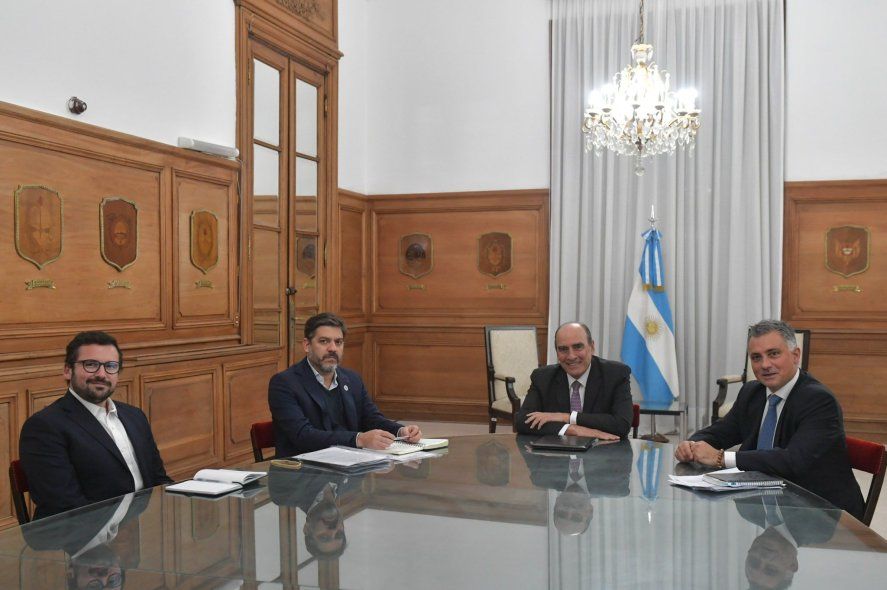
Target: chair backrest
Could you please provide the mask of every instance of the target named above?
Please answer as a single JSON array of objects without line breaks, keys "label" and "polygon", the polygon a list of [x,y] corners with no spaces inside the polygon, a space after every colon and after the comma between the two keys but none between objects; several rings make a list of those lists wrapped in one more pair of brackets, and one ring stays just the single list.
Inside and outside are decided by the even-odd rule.
[{"label": "chair backrest", "polygon": [[[494,373],[515,378],[514,391],[522,400],[530,386],[530,375],[539,365],[537,335],[535,326],[486,326],[485,331],[487,367],[489,377]],[[489,378],[489,403],[506,398],[505,383]]]},{"label": "chair backrest", "polygon": [[273,425],[272,421],[253,423],[250,430],[250,437],[255,460],[257,462],[261,462],[265,460],[263,452],[263,449],[272,448],[276,445]]},{"label": "chair backrest", "polygon": [[20,525],[30,522],[31,517],[25,495],[25,493],[29,493],[29,485],[24,471],[21,465],[20,460],[16,459],[11,462],[9,469],[10,490],[17,518]]},{"label": "chair backrest", "polygon": [[887,469],[887,448],[882,444],[846,436],[849,461],[852,468],[872,474],[872,479],[865,502],[865,510],[863,520],[863,524],[870,525],[876,507]]},{"label": "chair backrest", "polygon": [[631,427],[632,427],[633,438],[637,438],[637,433],[640,422],[640,408],[639,404],[633,404],[633,415]]},{"label": "chair backrest", "polygon": [[[810,330],[795,330],[796,340],[801,353],[800,364],[800,369],[807,370],[809,355],[809,348]],[[744,371],[742,375],[742,381],[744,384],[747,380],[755,378],[751,364],[750,358],[747,353],[745,359],[746,362]]]}]

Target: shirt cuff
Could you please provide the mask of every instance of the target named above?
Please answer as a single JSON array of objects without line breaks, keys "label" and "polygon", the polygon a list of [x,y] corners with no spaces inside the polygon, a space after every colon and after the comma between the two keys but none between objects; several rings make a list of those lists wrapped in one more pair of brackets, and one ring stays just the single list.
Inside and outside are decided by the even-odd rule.
[{"label": "shirt cuff", "polygon": [[736,468],[736,452],[732,452],[724,451],[724,462],[725,468]]},{"label": "shirt cuff", "polygon": [[569,424],[565,424],[561,429],[558,434],[561,436],[565,436],[566,434],[566,432],[570,425]]},{"label": "shirt cuff", "polygon": [[577,420],[578,412],[574,411],[573,410],[570,414],[569,424],[573,425],[577,425]]}]

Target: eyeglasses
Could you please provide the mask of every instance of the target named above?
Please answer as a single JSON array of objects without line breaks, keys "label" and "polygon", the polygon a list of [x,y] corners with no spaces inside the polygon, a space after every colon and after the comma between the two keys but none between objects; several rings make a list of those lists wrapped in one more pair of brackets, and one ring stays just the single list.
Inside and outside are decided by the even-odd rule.
[{"label": "eyeglasses", "polygon": [[88,582],[86,586],[86,590],[102,590],[108,588],[121,588],[123,579],[121,574],[116,572],[107,576],[107,584],[98,579],[93,579]]},{"label": "eyeglasses", "polygon": [[101,362],[96,360],[88,359],[89,360],[76,361],[72,364],[81,364],[84,370],[88,373],[96,373],[100,367],[103,367],[105,372],[108,374],[117,374],[121,368],[121,363],[117,361],[113,361]]}]

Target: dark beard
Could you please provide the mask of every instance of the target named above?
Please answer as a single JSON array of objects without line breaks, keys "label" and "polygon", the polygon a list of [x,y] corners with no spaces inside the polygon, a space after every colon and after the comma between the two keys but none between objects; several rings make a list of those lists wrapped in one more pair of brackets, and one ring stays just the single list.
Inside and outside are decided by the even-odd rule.
[{"label": "dark beard", "polygon": [[85,388],[76,387],[73,382],[69,385],[73,391],[84,400],[97,405],[101,405],[114,394],[114,389],[109,382],[105,381],[103,382],[108,388],[106,392],[100,393],[92,391],[89,387],[90,384],[88,380]]}]

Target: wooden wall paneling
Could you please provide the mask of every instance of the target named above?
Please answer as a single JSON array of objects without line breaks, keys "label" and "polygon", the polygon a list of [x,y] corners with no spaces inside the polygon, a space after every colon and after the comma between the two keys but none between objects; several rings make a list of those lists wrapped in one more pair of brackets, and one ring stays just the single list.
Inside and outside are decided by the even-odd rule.
[{"label": "wooden wall paneling", "polygon": [[[784,248],[785,267],[784,274],[783,317],[789,321],[803,322],[805,327],[847,330],[880,328],[887,331],[887,300],[882,296],[887,289],[887,208],[887,180],[879,181],[851,181],[786,184],[786,210]],[[826,266],[827,250],[826,231],[841,226],[866,227],[870,233],[870,251],[867,270],[846,277],[831,271]],[[866,257],[864,241],[855,240],[846,244],[848,256],[839,258],[852,264]],[[831,248],[841,246],[833,241]]]},{"label": "wooden wall paneling", "polygon": [[419,329],[383,330],[376,329],[374,335],[374,399],[387,416],[397,419],[407,416],[412,419],[456,420],[479,419],[487,416],[486,392],[486,377],[483,334],[480,330],[450,330],[442,329],[431,331]]},{"label": "wooden wall paneling", "polygon": [[366,306],[370,275],[368,271],[369,234],[368,229],[369,220],[368,205],[365,197],[340,189],[338,207],[338,230],[334,235],[333,251],[338,253],[338,267],[337,280],[331,290],[335,295],[334,306],[344,317],[362,319],[366,316],[367,310]]},{"label": "wooden wall paneling", "polygon": [[[0,391],[0,439],[5,444],[0,444],[0,468],[6,469],[13,459],[18,457],[18,436],[20,428],[19,404],[19,395],[15,389],[3,387]],[[12,506],[9,481],[8,477],[0,477],[0,527],[12,526],[17,524],[14,507]]]},{"label": "wooden wall paneling", "polygon": [[[374,269],[372,303],[372,322],[394,321],[424,324],[432,317],[452,323],[485,322],[490,318],[512,318],[542,324],[547,316],[548,280],[548,191],[497,191],[499,192],[372,197],[372,228]],[[487,232],[503,232],[512,236],[512,270],[497,276],[483,275],[478,268],[478,239]],[[432,235],[433,267],[429,273],[418,278],[409,277],[399,271],[398,263],[401,235],[422,233]]]},{"label": "wooden wall paneling", "polygon": [[215,366],[204,366],[190,369],[164,367],[156,372],[144,372],[141,376],[141,387],[144,403],[144,410],[150,423],[168,474],[174,479],[191,476],[200,468],[220,465],[222,461],[222,446],[221,378],[220,369]]},{"label": "wooden wall paneling", "polygon": [[[366,329],[362,327],[351,328],[347,321],[345,326],[349,326],[346,338],[345,347],[345,351],[342,358],[342,366],[358,373],[365,378],[365,369],[369,365],[365,364],[364,349],[366,342]],[[365,384],[372,395],[372,390],[369,390],[369,385]]]},{"label": "wooden wall paneling", "polygon": [[[784,264],[782,314],[797,329],[811,329],[809,370],[836,394],[844,413],[845,428],[849,434],[887,443],[887,409],[883,402],[882,385],[887,374],[887,302],[883,296],[887,285],[887,180],[794,182],[785,185]],[[827,232],[842,225],[868,229],[868,237],[844,235],[841,239],[827,239]]]},{"label": "wooden wall paneling", "polygon": [[[174,326],[218,324],[235,326],[237,241],[236,206],[236,193],[233,186],[220,183],[215,179],[198,177],[176,172],[174,178],[174,208],[175,212],[173,233],[176,237],[172,245],[175,256],[174,279],[176,300],[174,307]],[[192,263],[191,242],[191,217],[195,211],[208,211],[215,215],[218,224],[217,263],[209,269],[200,269]],[[198,235],[198,249],[202,241]]]},{"label": "wooden wall paneling", "polygon": [[[0,224],[10,230],[0,233],[0,262],[6,274],[0,288],[0,300],[16,304],[0,306],[0,336],[36,338],[49,331],[70,333],[92,325],[127,322],[130,326],[155,328],[161,325],[160,293],[161,287],[160,223],[161,209],[161,166],[139,162],[119,162],[110,154],[86,153],[60,146],[45,146],[35,138],[17,137],[0,141]],[[107,263],[101,256],[100,203],[107,197],[121,197],[133,202],[138,209],[137,258],[133,264],[121,271]],[[24,185],[40,185],[56,191],[61,201],[62,225],[57,229],[38,209],[21,207],[19,244],[26,250],[40,248],[36,240],[46,244],[61,240],[61,256],[40,268],[17,255],[14,204],[16,191]],[[52,288],[33,287],[34,281],[51,281]],[[4,338],[0,350],[13,343]],[[135,228],[131,228],[131,239],[136,239]]]},{"label": "wooden wall paneling", "polygon": [[250,426],[256,422],[271,420],[267,397],[269,379],[281,369],[277,355],[270,357],[248,359],[224,364],[225,398],[224,402],[225,430],[224,458],[226,462],[241,460],[253,461],[250,438]]}]

